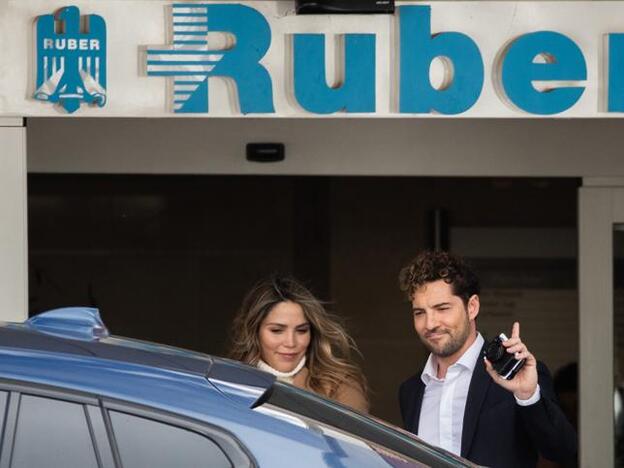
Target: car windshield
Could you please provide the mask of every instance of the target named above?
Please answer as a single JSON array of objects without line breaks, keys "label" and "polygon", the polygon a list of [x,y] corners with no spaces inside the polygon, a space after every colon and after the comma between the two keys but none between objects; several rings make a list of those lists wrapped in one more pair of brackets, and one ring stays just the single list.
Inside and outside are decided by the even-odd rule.
[{"label": "car windshield", "polygon": [[319,423],[324,424],[371,443],[371,447],[385,458],[394,453],[406,457],[412,461],[412,466],[459,467],[474,467],[475,465],[448,452],[428,444],[409,433],[379,419],[362,414],[336,402],[307,391],[280,382],[276,382],[255,405],[256,410],[275,416],[299,425],[307,419]]}]

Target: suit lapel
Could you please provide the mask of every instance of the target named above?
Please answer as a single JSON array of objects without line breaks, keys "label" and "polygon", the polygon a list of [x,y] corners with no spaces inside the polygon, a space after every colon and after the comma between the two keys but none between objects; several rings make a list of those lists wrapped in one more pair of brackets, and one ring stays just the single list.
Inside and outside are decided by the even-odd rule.
[{"label": "suit lapel", "polygon": [[413,414],[411,419],[412,421],[412,425],[409,431],[417,435],[418,433],[420,416],[425,387],[423,382],[419,379],[414,396],[414,401]]},{"label": "suit lapel", "polygon": [[464,457],[468,454],[471,447],[481,409],[487,393],[490,384],[492,383],[491,378],[486,371],[482,359],[478,359],[472,377],[469,388],[466,404],[463,422],[461,450],[461,456]]}]

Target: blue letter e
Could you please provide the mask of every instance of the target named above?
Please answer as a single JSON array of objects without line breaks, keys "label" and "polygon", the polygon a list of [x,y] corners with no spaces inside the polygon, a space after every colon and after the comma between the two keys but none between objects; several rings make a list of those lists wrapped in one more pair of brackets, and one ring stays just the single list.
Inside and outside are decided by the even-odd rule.
[{"label": "blue letter e", "polygon": [[[509,100],[519,108],[529,113],[547,115],[563,112],[573,106],[581,96],[584,91],[584,87],[571,87],[557,88],[541,91],[534,87],[533,81],[575,81],[586,80],[587,74],[585,61],[582,53],[578,47],[572,40],[560,33],[548,31],[541,31],[524,35],[515,40],[509,47],[503,59],[502,72],[502,85]],[[544,59],[542,64],[535,60],[540,56]]]},{"label": "blue letter e", "polygon": [[[399,107],[401,113],[428,113],[435,111],[445,114],[459,114],[471,108],[479,97],[483,86],[484,74],[483,61],[478,47],[471,38],[464,34],[456,32],[445,32],[431,36],[431,6],[403,6],[399,8],[400,18],[400,98]],[[452,78],[447,86],[437,89],[431,85],[430,76],[431,62],[437,57],[443,57],[453,62],[452,74],[447,70]]]}]

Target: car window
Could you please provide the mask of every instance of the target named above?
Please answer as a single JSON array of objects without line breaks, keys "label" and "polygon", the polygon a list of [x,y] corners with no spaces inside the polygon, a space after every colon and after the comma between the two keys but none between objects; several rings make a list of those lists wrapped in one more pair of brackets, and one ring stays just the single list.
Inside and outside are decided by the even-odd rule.
[{"label": "car window", "polygon": [[122,464],[124,468],[153,468],[190,467],[231,468],[233,465],[218,445],[206,436],[190,430],[146,418],[115,411],[109,411],[114,434]]},{"label": "car window", "polygon": [[[8,398],[8,392],[2,391],[0,391],[0,428],[4,428],[5,426],[4,419],[5,421],[6,410]],[[4,434],[0,433],[0,437]]]},{"label": "car window", "polygon": [[74,467],[97,468],[98,464],[83,405],[55,399],[26,395],[21,395],[11,464],[11,468],[30,468],[35,467],[58,468]]},{"label": "car window", "polygon": [[330,455],[342,452],[342,447],[352,447],[347,449],[350,453],[353,447],[364,447],[367,452],[374,451],[379,458],[374,458],[371,453],[367,455],[368,466],[375,467],[379,466],[401,468],[428,468],[429,466],[414,459],[383,447],[350,432],[342,430],[294,412],[266,403],[254,410],[281,420],[285,422],[308,430],[323,437],[326,444],[325,454]]},{"label": "car window", "polygon": [[385,423],[354,411],[349,408],[334,401],[326,399],[307,391],[276,381],[268,392],[256,404],[257,411],[262,411],[263,407],[282,409],[343,431],[348,434],[370,442],[378,453],[382,454],[383,449],[387,449],[389,453],[395,453],[428,466],[444,467],[449,466],[455,467],[460,466],[470,467],[474,465],[469,462],[441,449],[431,446],[409,434]]}]

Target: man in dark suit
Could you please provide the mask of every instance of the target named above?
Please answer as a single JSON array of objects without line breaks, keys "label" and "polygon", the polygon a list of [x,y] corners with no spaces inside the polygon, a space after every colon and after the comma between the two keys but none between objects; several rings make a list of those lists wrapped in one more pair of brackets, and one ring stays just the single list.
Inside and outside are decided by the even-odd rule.
[{"label": "man in dark suit", "polygon": [[573,460],[576,455],[576,433],[557,404],[550,375],[546,367],[535,359],[520,338],[520,325],[516,321],[513,325],[511,336],[504,344],[506,351],[526,363],[512,380],[506,380],[499,376],[488,361],[481,356],[484,342],[476,327],[476,319],[479,313],[479,281],[472,269],[459,257],[443,252],[426,252],[419,255],[401,271],[400,282],[412,305],[415,330],[430,354],[423,371],[404,382],[400,388],[399,397],[402,416],[405,428],[431,444],[439,446],[479,464],[494,467],[534,467],[539,456],[557,462]]}]

